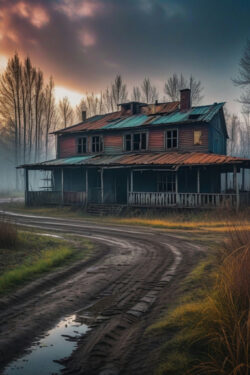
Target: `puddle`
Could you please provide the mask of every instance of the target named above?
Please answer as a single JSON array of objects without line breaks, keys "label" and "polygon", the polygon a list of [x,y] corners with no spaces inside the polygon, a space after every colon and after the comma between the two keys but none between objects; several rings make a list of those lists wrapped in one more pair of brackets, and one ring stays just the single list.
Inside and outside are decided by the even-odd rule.
[{"label": "puddle", "polygon": [[69,317],[62,320],[52,329],[47,332],[44,338],[30,347],[29,353],[18,359],[10,363],[5,370],[3,375],[32,375],[36,374],[43,375],[51,375],[60,374],[60,370],[64,367],[53,360],[59,360],[70,355],[76,346],[76,342],[75,339],[87,332],[89,328],[86,324],[78,323],[76,320],[76,314]]}]

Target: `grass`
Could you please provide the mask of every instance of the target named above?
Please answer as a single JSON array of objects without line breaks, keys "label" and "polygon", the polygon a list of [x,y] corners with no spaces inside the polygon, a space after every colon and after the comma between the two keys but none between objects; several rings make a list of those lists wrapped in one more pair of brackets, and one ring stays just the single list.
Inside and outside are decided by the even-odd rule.
[{"label": "grass", "polygon": [[164,317],[149,328],[146,333],[166,338],[165,343],[161,346],[159,364],[156,370],[156,375],[210,374],[219,375],[248,375],[250,368],[249,360],[250,356],[250,311],[249,307],[250,301],[250,231],[240,231],[235,227],[229,231],[225,244],[206,260],[201,262],[185,280],[181,287],[182,296],[177,305],[172,307]]},{"label": "grass", "polygon": [[17,230],[16,226],[12,223],[8,222],[5,216],[3,214],[1,218],[0,216],[0,248],[6,248],[10,249],[15,247],[17,243],[18,237]]},{"label": "grass", "polygon": [[235,226],[235,221],[239,222],[237,226],[239,231],[250,230],[249,210],[246,209],[243,213],[236,214],[235,211],[225,210],[195,211],[191,211],[187,210],[183,211],[171,211],[167,212],[157,211],[146,211],[142,214],[139,210],[125,212],[125,217],[111,217],[113,216],[98,217],[87,214],[81,207],[71,207],[67,206],[61,207],[25,207],[23,203],[17,202],[5,204],[0,205],[4,209],[19,212],[45,216],[52,216],[64,218],[69,218],[98,221],[108,223],[112,223],[124,225],[136,225],[152,227],[171,231],[176,230],[195,232],[209,232],[223,234],[229,230],[233,230]]},{"label": "grass", "polygon": [[57,267],[89,256],[93,248],[91,243],[87,240],[74,238],[74,240],[70,239],[67,240],[55,238],[45,235],[32,233],[23,231],[18,231],[18,240],[15,248],[10,249],[2,247],[0,247],[0,294],[8,292],[34,279],[47,272],[52,271]]}]

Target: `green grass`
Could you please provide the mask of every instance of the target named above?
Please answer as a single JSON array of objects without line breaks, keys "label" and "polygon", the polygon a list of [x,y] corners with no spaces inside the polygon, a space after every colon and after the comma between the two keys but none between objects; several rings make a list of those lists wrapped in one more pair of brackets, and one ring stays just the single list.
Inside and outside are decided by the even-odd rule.
[{"label": "green grass", "polygon": [[34,279],[47,272],[52,271],[57,267],[66,265],[77,260],[89,257],[93,249],[93,247],[90,241],[80,238],[75,237],[65,240],[28,232],[22,231],[18,232],[18,243],[15,249],[0,249],[0,294],[8,292]]}]

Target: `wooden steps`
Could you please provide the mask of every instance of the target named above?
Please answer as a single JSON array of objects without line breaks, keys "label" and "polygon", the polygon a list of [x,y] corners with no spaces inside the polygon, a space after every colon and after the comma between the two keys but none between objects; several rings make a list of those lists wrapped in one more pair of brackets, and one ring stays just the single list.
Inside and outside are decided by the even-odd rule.
[{"label": "wooden steps", "polygon": [[121,215],[126,206],[127,205],[117,204],[103,204],[89,203],[87,206],[87,213],[98,216],[104,216],[108,215],[117,216]]}]

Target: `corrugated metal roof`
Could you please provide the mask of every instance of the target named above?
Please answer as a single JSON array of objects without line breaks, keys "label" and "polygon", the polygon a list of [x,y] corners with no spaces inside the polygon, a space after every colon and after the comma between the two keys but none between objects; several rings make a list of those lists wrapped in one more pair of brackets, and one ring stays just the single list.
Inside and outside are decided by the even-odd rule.
[{"label": "corrugated metal roof", "polygon": [[171,102],[155,104],[149,104],[143,107],[142,108],[142,113],[146,114],[147,115],[161,114],[166,113],[170,113],[179,109],[179,106],[180,102],[178,101],[174,102]]},{"label": "corrugated metal roof", "polygon": [[83,122],[65,129],[57,131],[56,133],[71,133],[85,131],[104,129],[120,129],[137,127],[149,125],[170,124],[175,124],[189,122],[209,122],[218,111],[223,107],[224,103],[215,103],[212,105],[200,106],[194,107],[188,111],[184,112],[179,110],[179,102],[173,102],[171,103],[162,103],[158,105],[149,105],[142,108],[142,114],[132,115],[129,114],[130,112],[123,113],[119,111],[103,115],[98,115],[90,118]]},{"label": "corrugated metal roof", "polygon": [[239,164],[243,163],[250,167],[250,159],[229,156],[225,155],[209,154],[194,152],[187,153],[167,152],[156,153],[150,152],[152,153],[134,153],[114,155],[105,155],[101,154],[67,158],[53,160],[35,164],[25,165],[34,169],[37,169],[45,167],[62,166],[93,166],[125,166],[142,165],[140,166],[157,165],[161,166],[164,165],[169,166],[208,165]]},{"label": "corrugated metal roof", "polygon": [[108,124],[103,126],[103,129],[113,129],[128,128],[135,127],[143,125],[148,118],[147,115],[134,115],[125,118],[119,119]]}]

